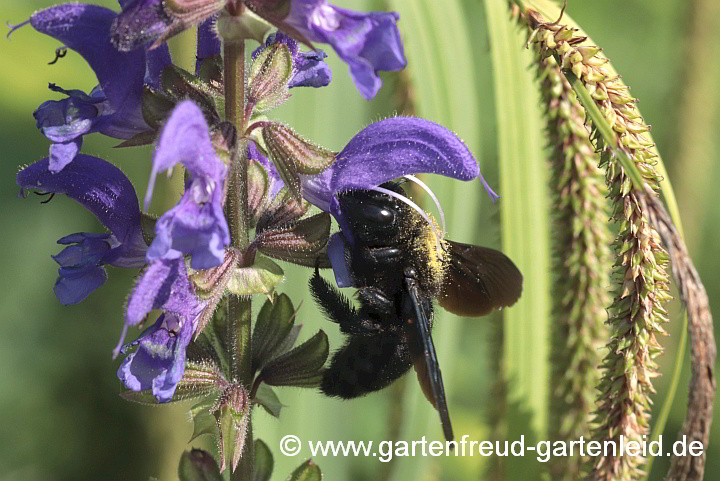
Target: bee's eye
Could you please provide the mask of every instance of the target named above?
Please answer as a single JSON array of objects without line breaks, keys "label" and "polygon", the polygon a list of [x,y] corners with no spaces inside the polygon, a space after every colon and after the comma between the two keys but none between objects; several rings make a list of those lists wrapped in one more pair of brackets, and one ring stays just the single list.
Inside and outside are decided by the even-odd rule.
[{"label": "bee's eye", "polygon": [[382,226],[388,226],[393,224],[395,219],[395,213],[390,209],[384,206],[366,203],[361,206],[356,213],[357,217],[363,217],[366,223],[370,223]]}]

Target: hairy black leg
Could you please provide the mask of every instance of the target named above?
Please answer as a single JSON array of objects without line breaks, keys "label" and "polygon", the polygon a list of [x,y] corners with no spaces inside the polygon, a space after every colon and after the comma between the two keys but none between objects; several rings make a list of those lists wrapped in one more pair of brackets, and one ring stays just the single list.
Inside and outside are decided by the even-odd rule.
[{"label": "hairy black leg", "polygon": [[323,376],[321,387],[322,392],[326,395],[348,399],[357,397],[385,388],[408,371],[412,364],[409,348],[401,337],[385,334],[379,334],[371,336],[351,336],[345,346],[334,354],[330,365]]},{"label": "hairy black leg", "polygon": [[358,289],[356,296],[361,306],[360,313],[383,319],[389,323],[398,324],[397,315],[395,302],[390,298],[379,288],[371,287]]},{"label": "hairy black leg", "polygon": [[353,306],[349,299],[332,286],[324,279],[320,275],[317,268],[314,275],[310,278],[310,290],[313,297],[326,314],[329,320],[338,324],[342,332],[348,334],[374,334],[381,330],[382,326],[370,318],[359,313]]}]

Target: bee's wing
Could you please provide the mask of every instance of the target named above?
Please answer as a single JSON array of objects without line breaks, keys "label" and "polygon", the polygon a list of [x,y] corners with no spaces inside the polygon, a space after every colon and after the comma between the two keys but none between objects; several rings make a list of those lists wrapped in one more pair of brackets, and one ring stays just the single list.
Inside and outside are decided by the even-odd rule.
[{"label": "bee's wing", "polygon": [[519,298],[522,291],[523,276],[511,260],[501,252],[490,248],[449,241],[450,262],[438,301],[443,308],[458,315],[475,317],[486,315],[494,309],[512,306]]},{"label": "bee's wing", "polygon": [[413,352],[413,362],[422,388],[427,398],[435,407],[439,413],[445,437],[447,441],[454,440],[453,432],[446,400],[443,381],[433,342],[430,331],[430,325],[428,316],[421,303],[421,297],[415,279],[405,278],[406,295],[403,302],[402,310],[405,321],[416,326],[415,331],[422,352],[418,353]]}]

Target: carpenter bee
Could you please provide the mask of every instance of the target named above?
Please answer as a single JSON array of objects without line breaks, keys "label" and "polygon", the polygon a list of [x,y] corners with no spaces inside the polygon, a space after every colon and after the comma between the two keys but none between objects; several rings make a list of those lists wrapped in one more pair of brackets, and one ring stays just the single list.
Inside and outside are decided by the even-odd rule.
[{"label": "carpenter bee", "polygon": [[330,320],[338,324],[347,337],[345,345],[335,352],[322,380],[321,391],[328,396],[350,399],[385,388],[414,366],[424,393],[439,413],[446,439],[453,440],[453,434],[440,370],[430,331],[433,317],[433,298],[448,311],[464,316],[484,316],[494,309],[510,306],[519,299],[522,289],[522,275],[510,259],[494,249],[445,240],[436,221],[406,198],[400,183],[385,183],[376,190],[355,190],[340,194],[338,199],[345,221],[341,229],[345,240],[344,259],[357,294],[358,307],[320,276],[317,268],[310,282],[311,293]]}]

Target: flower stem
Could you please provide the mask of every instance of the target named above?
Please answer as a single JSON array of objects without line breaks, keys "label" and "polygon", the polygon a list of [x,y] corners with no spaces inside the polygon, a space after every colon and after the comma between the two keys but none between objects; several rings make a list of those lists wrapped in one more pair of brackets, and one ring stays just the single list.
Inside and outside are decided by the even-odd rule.
[{"label": "flower stem", "polygon": [[[247,211],[248,196],[247,192],[248,164],[246,141],[239,141],[231,158],[229,188],[226,209],[232,240],[232,246],[244,253],[249,245],[249,229]],[[230,360],[232,377],[248,389],[252,384],[250,345],[251,335],[251,302],[249,298],[243,298],[230,294],[227,305],[232,341]],[[227,121],[231,122],[239,132],[244,132],[247,127],[247,120],[245,114],[245,41],[225,41],[224,48],[225,116]],[[236,469],[231,475],[231,480],[251,480],[253,475],[252,426],[249,419],[247,430],[247,436],[242,457]]]},{"label": "flower stem", "polygon": [[[227,120],[237,127],[238,132],[243,132],[247,129],[245,114],[245,41],[227,41],[224,45],[225,116]],[[246,212],[247,200],[247,165],[246,142],[240,141],[237,146],[237,151],[231,166],[229,195],[228,200],[228,213],[233,246],[243,252],[247,249],[249,242],[249,229]]]}]

